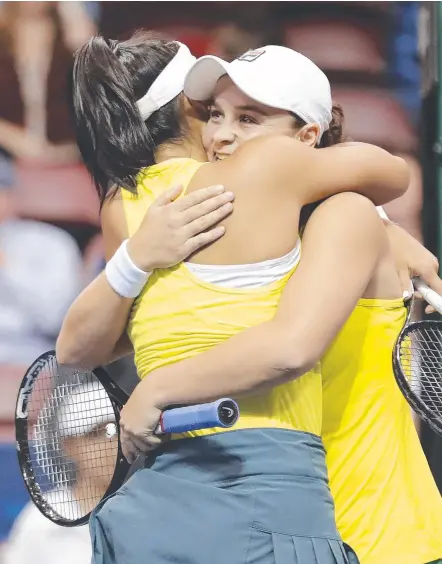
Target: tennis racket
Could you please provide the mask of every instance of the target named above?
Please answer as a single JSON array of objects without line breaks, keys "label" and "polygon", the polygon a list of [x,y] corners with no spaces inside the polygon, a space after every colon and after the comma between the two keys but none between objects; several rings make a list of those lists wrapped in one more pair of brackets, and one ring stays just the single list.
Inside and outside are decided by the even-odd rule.
[{"label": "tennis racket", "polygon": [[[111,380],[105,369],[101,367],[91,371],[75,370],[58,365],[54,351],[48,351],[39,357],[26,372],[19,389],[16,407],[15,425],[18,460],[25,484],[34,503],[45,516],[55,523],[65,526],[75,526],[85,524],[89,519],[90,514],[102,499],[115,492],[123,483],[130,467],[122,453],[119,435],[119,413],[129,396]],[[212,403],[166,410],[162,415],[157,433],[177,433],[211,427],[231,427],[237,421],[239,414],[238,405],[231,399],[222,399]]]},{"label": "tennis racket", "polygon": [[[428,320],[413,322],[409,323],[411,307],[407,321],[397,340],[393,353],[393,364],[394,374],[400,389],[409,404],[422,420],[438,434],[442,436],[442,321]],[[433,290],[419,278],[414,278],[413,283],[415,288],[430,305],[442,315],[442,297]]]}]

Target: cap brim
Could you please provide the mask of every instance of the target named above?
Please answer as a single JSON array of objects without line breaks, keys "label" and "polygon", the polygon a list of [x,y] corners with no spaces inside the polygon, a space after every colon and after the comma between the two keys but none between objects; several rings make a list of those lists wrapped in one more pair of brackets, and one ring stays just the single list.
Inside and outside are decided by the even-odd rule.
[{"label": "cap brim", "polygon": [[209,100],[212,96],[218,81],[223,75],[228,74],[230,75],[229,70],[230,64],[215,56],[208,55],[197,60],[186,76],[184,86],[184,92],[186,96],[192,100],[199,101],[204,101]]},{"label": "cap brim", "polygon": [[222,76],[227,75],[238,88],[247,96],[256,101],[269,106],[278,108],[285,109],[277,105],[270,103],[256,88],[256,80],[251,80],[250,73],[246,73],[247,67],[238,67],[233,63],[229,63],[215,56],[208,55],[198,59],[188,73],[186,77],[183,90],[185,94],[189,99],[197,101],[207,101],[212,98],[214,92],[218,81]]}]

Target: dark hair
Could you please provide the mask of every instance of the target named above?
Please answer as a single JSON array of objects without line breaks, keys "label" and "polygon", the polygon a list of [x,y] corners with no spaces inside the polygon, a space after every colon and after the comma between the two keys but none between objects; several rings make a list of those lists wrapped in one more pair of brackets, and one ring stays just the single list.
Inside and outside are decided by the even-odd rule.
[{"label": "dark hair", "polygon": [[183,137],[183,126],[180,120],[180,104],[179,95],[157,111],[144,122],[135,102],[144,96],[154,81],[178,51],[179,45],[175,42],[154,38],[146,32],[139,32],[126,41],[105,40],[102,36],[92,37],[75,55],[72,75],[71,102],[75,120],[77,142],[84,162],[95,183],[102,204],[115,187],[122,187],[136,194],[136,178],[141,169],[155,163],[154,150],[163,143],[175,141]]},{"label": "dark hair", "polygon": [[[345,137],[343,132],[344,114],[341,105],[333,103],[332,108],[332,118],[328,130],[324,132],[318,145],[315,146],[318,148],[324,148],[333,146],[344,141]],[[303,206],[300,213],[299,226],[300,231],[302,232],[308,220],[314,211],[324,200],[320,200]],[[303,127],[302,126],[306,125],[306,122],[294,114],[297,126]]]},{"label": "dark hair", "polygon": [[345,138],[343,130],[344,122],[344,113],[342,107],[338,104],[333,103],[332,108],[332,118],[327,131],[325,131],[317,148],[323,148],[328,147],[344,142]]}]

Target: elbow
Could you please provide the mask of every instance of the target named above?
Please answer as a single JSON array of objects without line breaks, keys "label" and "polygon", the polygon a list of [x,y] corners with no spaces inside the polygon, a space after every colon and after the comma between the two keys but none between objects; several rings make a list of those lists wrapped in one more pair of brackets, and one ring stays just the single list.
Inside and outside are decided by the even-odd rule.
[{"label": "elbow", "polygon": [[281,346],[279,351],[278,366],[278,372],[282,373],[281,383],[295,379],[312,370],[317,364],[321,358],[322,352],[315,344],[307,341],[307,339],[291,335],[286,331],[284,337],[280,339]]},{"label": "elbow", "polygon": [[388,155],[389,163],[388,169],[389,173],[385,174],[379,179],[377,181],[379,187],[379,191],[377,197],[376,205],[384,205],[401,197],[407,192],[410,182],[410,173],[408,165],[403,158],[396,156]]},{"label": "elbow", "polygon": [[99,363],[94,362],[94,359],[89,357],[84,349],[82,349],[76,344],[74,340],[66,338],[63,334],[60,334],[57,340],[55,349],[57,361],[59,365],[74,368],[85,370],[91,370],[96,367]]},{"label": "elbow", "polygon": [[284,382],[293,380],[300,377],[306,373],[311,371],[316,365],[319,360],[314,360],[313,357],[308,358],[303,355],[292,354],[287,356],[284,360],[283,371],[284,376],[282,379]]},{"label": "elbow", "polygon": [[396,199],[404,195],[407,191],[409,187],[411,179],[409,166],[403,158],[396,156],[394,156],[396,167],[397,165],[397,180],[395,188],[395,197],[392,199]]}]

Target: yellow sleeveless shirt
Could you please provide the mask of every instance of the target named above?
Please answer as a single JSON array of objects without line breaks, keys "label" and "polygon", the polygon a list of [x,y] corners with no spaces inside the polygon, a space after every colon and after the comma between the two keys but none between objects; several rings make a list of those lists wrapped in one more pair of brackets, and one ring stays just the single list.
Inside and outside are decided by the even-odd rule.
[{"label": "yellow sleeveless shirt", "polygon": [[[270,320],[274,315],[283,289],[296,267],[281,279],[269,285],[255,289],[230,289],[204,282],[191,273],[184,263],[171,268],[156,270],[135,302],[129,319],[128,333],[134,347],[136,365],[140,378],[147,377],[150,372],[159,367],[185,359],[209,349],[248,328]],[[258,428],[277,428],[298,430],[320,435],[322,422],[322,385],[320,371],[316,370],[306,374],[301,378],[275,388],[271,391],[239,400],[240,414],[239,422],[231,429]],[[173,159],[150,167],[140,174],[136,196],[122,190],[125,214],[130,236],[136,231],[148,208],[163,191],[179,183],[186,188],[194,174],[202,164],[190,159]],[[192,432],[185,436],[200,436],[226,430],[217,428]]]},{"label": "yellow sleeveless shirt", "polygon": [[342,537],[356,552],[362,564],[424,564],[442,557],[442,499],[433,478],[413,423],[411,411],[396,383],[392,369],[392,352],[396,339],[406,320],[406,310],[402,300],[374,300],[362,299],[322,361],[323,389],[323,440],[326,449],[331,491],[335,500],[337,524]]}]

